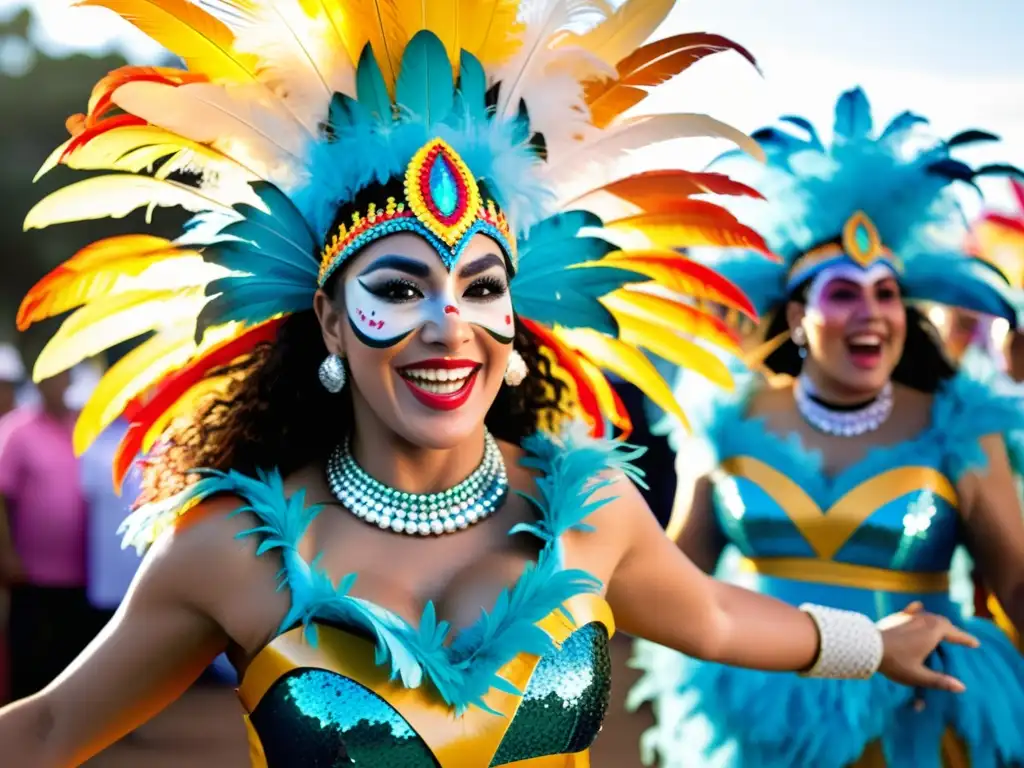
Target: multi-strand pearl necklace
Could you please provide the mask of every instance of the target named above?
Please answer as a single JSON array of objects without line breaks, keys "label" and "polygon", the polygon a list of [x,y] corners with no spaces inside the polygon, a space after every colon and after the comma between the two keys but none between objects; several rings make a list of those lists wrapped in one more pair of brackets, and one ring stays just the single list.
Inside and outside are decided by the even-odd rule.
[{"label": "multi-strand pearl necklace", "polygon": [[810,379],[802,374],[798,379],[794,388],[795,403],[802,417],[814,428],[826,434],[846,437],[859,436],[879,429],[891,415],[894,405],[892,384],[888,381],[876,398],[859,409],[844,411],[834,410],[816,400],[817,391]]},{"label": "multi-strand pearl necklace", "polygon": [[327,477],[331,492],[342,505],[358,517],[381,528],[412,535],[440,535],[464,529],[487,517],[500,508],[508,489],[508,480],[503,458],[494,437],[485,432],[484,460],[470,476],[454,487],[438,493],[419,494],[399,491],[376,480],[360,467],[352,455],[350,440],[335,449],[328,460]]}]

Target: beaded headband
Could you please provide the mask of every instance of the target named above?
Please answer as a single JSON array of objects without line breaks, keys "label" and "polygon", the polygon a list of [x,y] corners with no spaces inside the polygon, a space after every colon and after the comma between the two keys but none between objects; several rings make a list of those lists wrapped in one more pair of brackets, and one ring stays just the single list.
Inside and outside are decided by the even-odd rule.
[{"label": "beaded headband", "polygon": [[805,282],[827,266],[845,261],[852,263],[865,270],[877,263],[887,264],[897,273],[901,273],[903,269],[901,260],[882,243],[878,230],[870,218],[863,211],[858,211],[849,217],[844,225],[840,242],[830,242],[812,249],[797,258],[790,269],[787,281],[787,290],[792,290]]},{"label": "beaded headband", "polygon": [[370,202],[364,214],[357,210],[351,214],[351,223],[341,222],[322,251],[318,282],[321,288],[337,268],[350,257],[369,244],[390,234],[409,232],[422,236],[434,247],[449,270],[456,264],[462,251],[476,233],[486,234],[498,242],[508,259],[511,273],[517,269],[515,241],[505,216],[494,201],[484,196],[478,183],[461,157],[443,139],[435,138],[419,149],[406,167],[402,189],[378,203]]}]

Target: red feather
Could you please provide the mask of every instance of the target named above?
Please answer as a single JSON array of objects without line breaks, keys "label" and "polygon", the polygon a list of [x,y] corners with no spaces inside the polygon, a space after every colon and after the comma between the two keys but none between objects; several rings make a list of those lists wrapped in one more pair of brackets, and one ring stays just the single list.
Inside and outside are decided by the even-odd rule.
[{"label": "red feather", "polygon": [[542,345],[549,348],[555,356],[557,361],[573,379],[577,387],[580,408],[591,417],[594,425],[594,437],[604,437],[604,417],[601,411],[598,399],[592,388],[586,375],[578,363],[575,352],[569,350],[544,327],[521,316],[518,320],[539,340]]},{"label": "red feather", "polygon": [[214,369],[221,367],[250,352],[257,344],[274,341],[283,318],[276,318],[253,327],[235,337],[215,346],[166,378],[149,392],[134,399],[126,406],[123,416],[132,423],[118,447],[114,464],[114,485],[120,490],[125,475],[142,448],[145,437],[149,430],[166,412]]},{"label": "red feather", "polygon": [[669,290],[700,299],[707,299],[738,310],[751,319],[757,321],[756,310],[747,296],[734,284],[714,270],[687,258],[683,255],[672,251],[653,250],[649,251],[620,251],[609,254],[601,263],[607,266],[617,266],[647,275]]},{"label": "red feather", "polygon": [[760,234],[751,228],[741,223],[730,213],[720,206],[705,201],[664,199],[650,201],[655,210],[610,221],[604,226],[611,230],[634,230],[643,234],[651,242],[662,248],[679,248],[699,246],[740,247],[758,251],[772,259],[777,260]]},{"label": "red feather", "polygon": [[1022,215],[1024,215],[1024,183],[1016,179],[1010,179],[1011,190],[1015,197],[1019,208]]},{"label": "red feather", "polygon": [[686,198],[696,194],[712,194],[749,197],[757,199],[764,199],[760,192],[750,186],[734,180],[723,174],[710,172],[695,172],[668,169],[644,172],[621,179],[602,187],[600,191],[604,191],[636,205],[650,212],[656,212],[651,208],[659,205],[663,199]]},{"label": "red feather", "polygon": [[85,128],[75,135],[61,155],[59,162],[63,163],[68,157],[97,136],[116,128],[131,126],[142,126],[147,124],[145,120],[134,115],[122,114],[89,124]]}]

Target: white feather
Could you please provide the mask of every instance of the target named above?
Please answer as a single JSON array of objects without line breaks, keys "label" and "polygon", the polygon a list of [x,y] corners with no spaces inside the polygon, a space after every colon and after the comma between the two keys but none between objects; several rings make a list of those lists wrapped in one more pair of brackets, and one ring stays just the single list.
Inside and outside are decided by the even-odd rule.
[{"label": "white feather", "polygon": [[284,103],[287,109],[293,114],[315,135],[328,112],[331,99],[335,92],[350,94],[354,93],[355,71],[343,41],[323,9],[314,17],[310,17],[297,0],[276,0],[261,3],[252,10],[252,21],[236,30],[236,46],[239,51],[255,54],[260,60],[257,75]]},{"label": "white feather", "polygon": [[261,86],[228,87],[209,83],[197,83],[178,87],[152,82],[131,82],[120,87],[113,93],[113,100],[120,108],[153,124],[194,141],[212,145],[255,174],[285,188],[299,180],[305,168],[307,135],[299,124],[277,104],[270,104]]},{"label": "white feather", "polygon": [[606,4],[600,0],[525,0],[520,11],[520,17],[525,26],[522,43],[516,55],[497,71],[495,79],[503,82],[496,111],[500,115],[511,116],[515,114],[525,89],[538,80],[559,55],[555,45],[567,31],[593,26],[605,18]]}]

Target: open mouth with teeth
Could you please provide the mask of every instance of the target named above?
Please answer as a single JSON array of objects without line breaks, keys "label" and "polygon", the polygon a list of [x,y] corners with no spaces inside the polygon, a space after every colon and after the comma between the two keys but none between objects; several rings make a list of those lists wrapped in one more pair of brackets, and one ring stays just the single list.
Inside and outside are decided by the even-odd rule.
[{"label": "open mouth with teeth", "polygon": [[847,338],[847,350],[853,364],[859,368],[866,369],[871,369],[875,367],[881,362],[883,347],[883,337],[876,333],[858,333]]},{"label": "open mouth with teeth", "polygon": [[397,370],[399,375],[419,402],[435,410],[452,410],[463,405],[471,393],[481,365],[473,361],[440,359],[423,361]]}]

